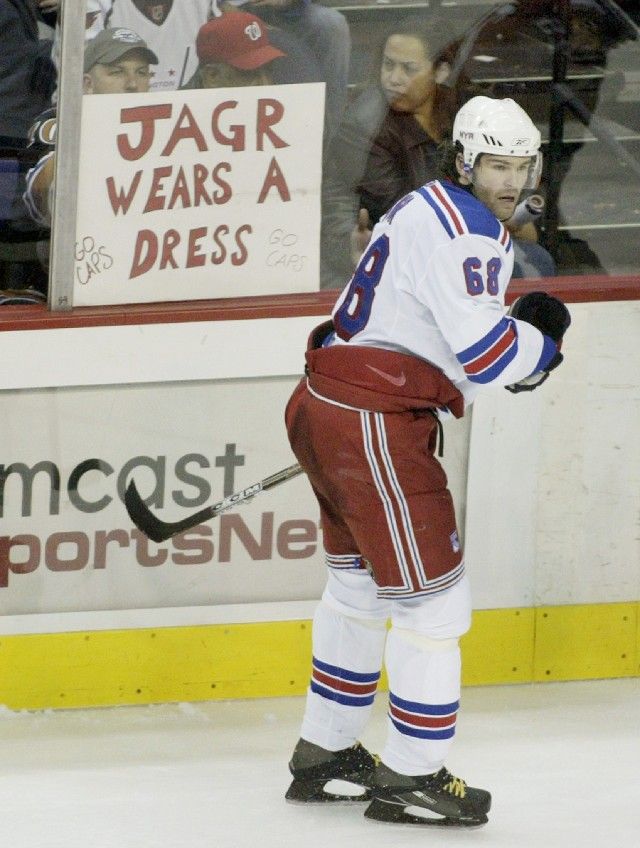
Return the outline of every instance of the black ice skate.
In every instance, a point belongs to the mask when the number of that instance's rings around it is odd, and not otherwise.
[[[467,786],[464,781],[450,774],[444,767],[435,774],[415,777],[398,774],[381,763],[375,770],[372,788],[373,799],[365,811],[364,816],[378,821],[426,826],[444,826],[475,827],[488,822],[487,814],[491,805],[491,795],[487,791]]]
[[[326,802],[337,802],[350,803],[371,800],[370,786],[377,760],[359,743],[341,751],[332,752],[300,738],[295,748],[289,767],[294,778],[285,796],[288,801],[309,803]]]

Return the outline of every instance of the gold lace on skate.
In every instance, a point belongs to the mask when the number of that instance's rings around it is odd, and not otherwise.
[[[447,776],[451,779],[442,787],[447,791],[457,797],[464,798],[466,794],[466,782],[463,780],[450,774]]]

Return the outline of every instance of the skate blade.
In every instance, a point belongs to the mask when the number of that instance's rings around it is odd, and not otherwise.
[[[485,814],[472,818],[457,818],[440,815],[421,807],[413,806],[404,807],[400,805],[387,803],[374,800],[364,812],[364,816],[371,821],[384,824],[400,824],[421,827],[453,827],[471,829],[482,827],[488,822],[488,818]]]
[[[291,803],[318,803],[349,804],[360,803],[371,800],[371,794],[369,789],[361,785],[346,781],[333,779],[323,784],[294,780],[285,794],[285,799]]]

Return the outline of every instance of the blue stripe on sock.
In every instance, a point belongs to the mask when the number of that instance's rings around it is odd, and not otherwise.
[[[401,734],[416,738],[424,739],[437,740],[448,739],[453,737],[455,733],[455,727],[448,728],[440,730],[432,730],[421,728],[409,727],[398,722],[389,714],[389,717],[392,723]]]
[[[380,677],[380,672],[372,673],[360,673],[351,671],[332,665],[320,661],[314,657],[312,661],[314,665],[318,670],[339,678],[345,680],[362,683],[373,683],[378,681]]]
[[[390,692],[389,697],[390,702],[399,708],[403,710],[424,715],[436,716],[453,714],[458,711],[461,702],[457,701],[448,704],[432,705],[402,699]]]

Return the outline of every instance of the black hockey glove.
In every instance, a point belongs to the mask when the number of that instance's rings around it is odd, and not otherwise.
[[[529,292],[517,299],[509,308],[508,313],[511,317],[527,322],[538,328],[541,332],[550,337],[559,345],[571,322],[570,314],[564,303],[558,299],[543,292]]]
[[[514,301],[508,312],[510,316],[529,323],[538,328],[541,332],[554,340],[558,346],[558,351],[543,371],[536,372],[523,380],[505,387],[509,392],[516,393],[524,391],[532,391],[539,387],[548,377],[550,372],[562,363],[563,357],[559,349],[562,344],[563,337],[571,323],[571,317],[566,305],[556,298],[543,292],[530,292]]]

